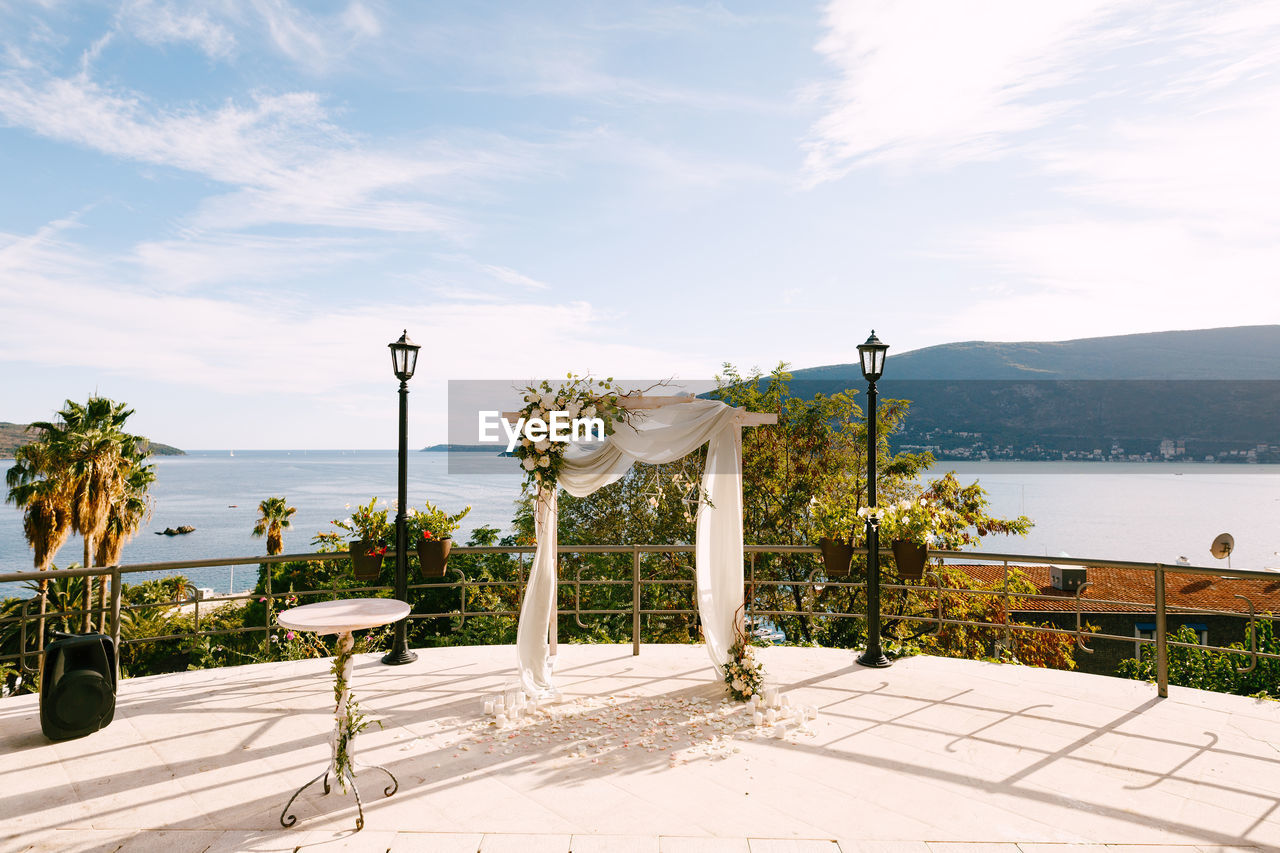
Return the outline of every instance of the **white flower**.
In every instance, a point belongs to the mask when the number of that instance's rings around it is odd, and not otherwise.
[[[572,418],[576,418],[582,410],[581,404],[578,402],[574,402],[569,404],[566,410],[568,415]]]
[[[539,396],[535,391],[531,391],[524,396],[524,401],[528,403],[535,403],[539,401]]]
[[[538,457],[537,464],[538,467],[546,468],[550,466],[550,458],[545,455]]]
[[[741,680],[735,678],[730,685],[732,689],[738,692],[742,692],[745,686]]]
[[[549,392],[541,396],[540,403],[543,409],[551,410],[556,404],[555,396]]]
[[[527,470],[533,470],[536,464],[535,459],[531,456],[526,456],[522,461],[523,467]]]
[[[530,419],[536,419],[540,420],[545,419],[546,412],[541,408],[535,407],[532,411],[530,415]]]
[[[550,448],[551,444],[549,439],[544,438],[538,441],[534,444],[534,449],[540,453],[545,453]]]
[[[591,418],[595,416],[597,412],[595,405],[589,405],[582,409],[581,413],[584,417]]]
[[[526,437],[521,440],[522,446],[526,447],[530,447],[534,443],[530,439]]]

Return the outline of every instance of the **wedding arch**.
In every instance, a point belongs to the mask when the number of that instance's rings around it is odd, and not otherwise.
[[[685,396],[650,396],[618,397],[615,404],[632,415],[624,421],[615,421],[613,434],[588,447],[573,445],[565,447],[553,485],[538,487],[535,498],[535,555],[519,618],[517,637],[518,667],[523,688],[530,696],[545,697],[554,694],[553,675],[557,656],[553,643],[556,608],[558,536],[557,487],[582,498],[621,478],[635,463],[664,464],[676,461],[705,444],[709,446],[696,510],[695,583],[697,605],[707,650],[717,674],[722,675],[735,634],[734,620],[741,605],[744,585],[743,554],[741,428],[776,423],[777,415],[749,412],[718,401]],[[503,417],[514,421],[520,414],[507,412]]]

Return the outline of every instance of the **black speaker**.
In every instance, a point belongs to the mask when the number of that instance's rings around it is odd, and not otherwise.
[[[43,732],[50,740],[63,740],[85,736],[106,726],[113,719],[116,696],[116,654],[112,638],[102,634],[75,635],[59,633],[57,638],[46,647],[41,679],[40,718]]]

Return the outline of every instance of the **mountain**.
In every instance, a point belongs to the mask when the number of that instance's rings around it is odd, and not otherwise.
[[[889,355],[878,387],[881,397],[911,400],[910,414],[893,444],[899,449],[928,449],[943,458],[1176,458],[1223,461],[1280,461],[1280,325],[1149,333],[1054,342],[960,342]],[[792,392],[803,397],[849,389],[865,394],[866,384],[857,363],[793,370]]]
[[[974,341],[944,344],[897,354],[889,349],[885,377],[895,379],[930,380],[952,379],[995,380],[1176,380],[1257,379],[1280,380],[1280,324],[1150,333],[1080,339],[1057,342],[996,342]],[[796,380],[850,379],[865,384],[857,362],[792,371]]]
[[[28,425],[5,422],[0,422],[0,458],[12,458],[16,448],[29,442],[33,437],[26,432]],[[174,447],[156,442],[149,442],[149,448],[152,455],[185,455],[185,451]]]

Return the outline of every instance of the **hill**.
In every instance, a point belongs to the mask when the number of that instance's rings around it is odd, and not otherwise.
[[[15,450],[20,446],[29,442],[32,438],[26,431],[28,425],[5,422],[0,422],[0,459],[12,458]],[[185,455],[185,451],[175,447],[155,442],[150,442],[149,449],[152,455]]]
[[[878,387],[882,397],[911,400],[911,414],[894,444],[900,449],[929,449],[941,458],[1099,459],[1166,458],[1280,462],[1280,325],[1149,333],[1054,342],[961,342],[890,355]],[[794,370],[792,391],[803,396],[866,387],[857,363]]]
[[[928,380],[1280,380],[1280,324],[1151,333],[1079,339],[1057,342],[995,342],[973,341],[946,344],[895,354],[891,348],[886,378]],[[796,370],[792,373],[797,380],[863,380],[858,364],[852,363]]]

